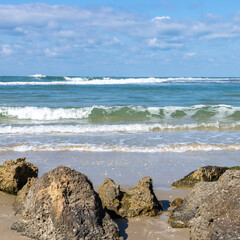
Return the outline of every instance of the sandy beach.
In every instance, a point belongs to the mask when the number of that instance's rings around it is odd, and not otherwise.
[[[176,153],[137,153],[99,152],[57,152],[7,152],[1,154],[1,164],[6,160],[14,159],[25,156],[28,161],[36,165],[39,169],[39,177],[44,173],[60,165],[71,167],[87,175],[94,184],[96,192],[103,181],[107,177],[111,178],[123,188],[127,189],[137,184],[140,179],[145,176],[150,176],[153,180],[154,191],[159,201],[161,201],[165,204],[172,201],[178,197],[184,198],[189,190],[185,189],[171,189],[171,183],[198,168],[205,165],[231,166],[239,165],[239,151],[194,152]],[[187,229],[173,229],[167,223],[168,217],[165,211],[161,216],[155,217],[143,217],[126,220],[122,219],[117,220],[122,235],[125,239],[132,240],[158,240],[156,239],[167,240],[172,239],[185,240],[189,239]],[[15,196],[8,195],[4,193],[0,192],[0,225],[1,239],[6,240],[18,240],[29,239],[9,229],[11,225],[17,219],[12,209],[12,204],[14,201]]]
[[[121,234],[125,239],[132,240],[158,240],[156,239],[167,240],[174,239],[185,240],[189,239],[188,236],[188,229],[174,229],[170,227],[167,223],[168,216],[164,212],[161,216],[155,217],[148,217],[134,218],[129,220],[123,219],[116,219],[120,229]],[[18,233],[10,229],[11,224],[15,222],[18,217],[14,215],[14,210],[13,212],[12,206],[15,196],[0,192],[0,224],[1,240],[27,240],[31,238],[22,236]],[[183,190],[161,191],[159,190],[155,192],[159,200],[164,200],[164,202],[170,201],[178,197],[183,197],[187,194],[187,190]]]

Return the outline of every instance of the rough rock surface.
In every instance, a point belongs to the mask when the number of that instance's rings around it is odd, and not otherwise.
[[[207,182],[217,181],[219,178],[228,168],[224,167],[210,166],[204,166],[206,167],[202,167],[192,172],[186,176],[181,179],[177,181],[172,184],[173,187],[192,187],[197,183],[202,181]]]
[[[33,183],[37,178],[29,178],[27,182],[22,189],[18,191],[17,196],[13,205],[13,208],[16,214],[21,214],[24,207],[24,203],[28,193]]]
[[[170,216],[168,222],[172,227],[177,228],[185,228],[189,226],[188,224],[190,220],[194,217],[199,206],[207,197],[207,195],[212,193],[216,191],[217,185],[216,187],[216,182],[208,182],[210,183],[203,182],[199,182],[188,194],[184,199],[183,203],[180,207],[176,208]]]
[[[222,179],[216,183],[217,187],[216,191],[208,195],[204,202],[201,203],[198,208],[194,218],[189,222],[190,230],[190,239],[193,240],[239,240],[240,238],[240,171],[227,171],[222,177]]]
[[[36,178],[38,175],[38,168],[32,164],[24,160],[27,158],[18,158],[17,160],[13,161],[14,160],[7,161],[1,166],[0,167],[0,190],[12,194],[17,194],[17,193],[27,182],[29,177],[30,178]]]
[[[179,198],[175,199],[175,200],[171,202],[170,206],[173,208],[176,208],[181,206],[183,202],[183,199],[182,198]]]
[[[26,197],[23,207],[21,218],[20,220],[12,225],[12,229],[16,230],[29,237],[40,240],[85,240],[115,239],[115,240],[122,239],[119,235],[119,231],[116,224],[102,208],[101,201],[97,194],[94,190],[91,182],[85,175],[78,172],[73,169],[61,166],[54,169],[48,173],[44,174],[41,178],[34,181]]]
[[[139,183],[135,187],[128,190],[120,190],[120,186],[114,183],[114,181],[110,179],[105,179],[103,183],[99,189],[99,195],[102,201],[103,206],[109,211],[109,213],[117,215],[124,218],[130,218],[138,216],[155,216],[159,214],[162,209],[162,206],[157,199],[153,191],[152,183],[152,179],[149,177],[145,177],[139,181]]]
[[[235,240],[240,239],[240,171],[227,170],[217,182],[201,182],[195,185],[191,192],[185,198],[182,205],[174,210],[169,219],[169,222],[172,227],[190,227],[190,240]]]

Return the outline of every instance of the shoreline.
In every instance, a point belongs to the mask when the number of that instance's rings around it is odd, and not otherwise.
[[[191,152],[175,153],[171,152],[165,153],[131,153],[109,152],[78,152],[58,151],[36,152],[6,152],[1,154],[0,165],[11,159],[16,159],[22,157],[26,157],[26,160],[32,163],[39,168],[39,178],[43,174],[60,165],[66,166],[74,169],[88,176],[88,178],[92,181],[93,185],[99,187],[103,182],[105,178],[109,178],[113,179],[115,183],[124,186],[126,185],[131,187],[137,184],[140,179],[146,176],[150,176],[153,180],[153,186],[155,190],[170,190],[172,183],[200,167],[210,165],[228,167],[239,165],[239,159],[240,151],[237,150],[233,151],[227,151]]]
[[[119,227],[121,235],[127,240],[153,240],[157,239],[166,240],[173,240],[177,238],[179,240],[189,240],[188,234],[189,230],[187,229],[174,229],[167,223],[168,217],[165,211],[160,216],[152,217],[140,217],[129,219],[115,219]],[[17,232],[10,229],[11,225],[18,219],[18,216],[15,216],[12,207],[12,205],[16,196],[12,195],[2,192],[0,192],[0,224],[1,240],[30,240],[30,238],[21,235]],[[188,189],[174,189],[170,190],[156,190],[154,191],[158,199],[162,201],[171,201],[178,197],[183,197],[187,195]],[[97,187],[94,188],[97,189]]]

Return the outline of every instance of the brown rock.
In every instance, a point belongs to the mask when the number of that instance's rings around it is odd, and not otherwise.
[[[17,193],[26,183],[29,177],[30,178],[36,178],[38,175],[38,168],[32,164],[24,160],[27,158],[19,158],[15,161],[11,160],[6,162],[1,166],[0,167],[0,190],[12,194],[17,194]]]
[[[175,200],[171,202],[170,206],[173,208],[176,208],[181,206],[183,202],[183,199],[182,198],[179,198],[175,199]]]
[[[12,225],[12,229],[16,230],[29,237],[40,240],[81,240],[85,239],[88,240],[113,239],[117,240],[122,239],[119,235],[119,231],[116,224],[103,209],[98,195],[94,190],[91,182],[85,175],[78,172],[73,169],[61,166],[56,168],[48,173],[44,174],[41,178],[34,181],[27,195],[23,206],[21,218],[19,221]]]
[[[139,181],[138,185],[131,189],[127,190],[120,190],[120,186],[114,183],[114,181],[110,179],[105,179],[104,182],[99,189],[99,195],[102,201],[104,207],[106,207],[110,213],[115,213],[115,214],[124,218],[130,218],[138,216],[155,216],[159,214],[162,209],[162,205],[158,201],[153,191],[152,184],[152,179],[149,177],[145,177]]]
[[[200,168],[195,171],[192,172],[186,176],[181,179],[177,181],[172,184],[173,187],[192,187],[197,183],[202,181],[206,182],[210,182],[217,181],[219,178],[227,169],[226,167],[209,166],[205,166]]]

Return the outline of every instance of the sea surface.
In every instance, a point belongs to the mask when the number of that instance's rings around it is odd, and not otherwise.
[[[94,77],[46,76],[37,74],[32,76],[0,76],[0,152],[53,151],[124,152],[138,152],[142,153],[169,152],[230,151],[240,150],[240,78],[221,78],[155,77],[151,78],[135,77]]]

